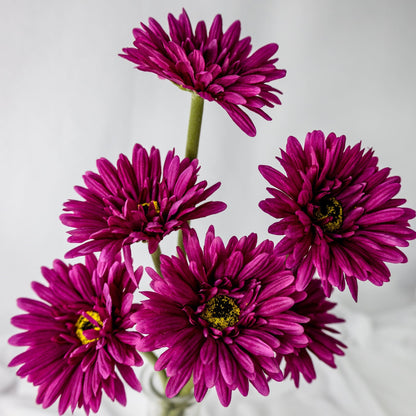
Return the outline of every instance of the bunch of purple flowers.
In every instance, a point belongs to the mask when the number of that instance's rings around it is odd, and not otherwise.
[[[245,397],[251,384],[262,395],[268,395],[270,380],[281,381],[290,376],[298,388],[301,376],[309,383],[316,378],[313,360],[317,359],[335,368],[335,356],[344,354],[345,345],[337,337],[338,332],[332,325],[344,321],[332,313],[336,304],[327,300],[334,288],[344,290],[347,285],[355,302],[359,296],[357,280],[368,281],[380,287],[391,275],[385,263],[402,263],[408,260],[399,247],[406,247],[416,234],[408,225],[416,212],[403,206],[405,199],[395,198],[400,189],[400,177],[390,175],[390,168],[380,168],[372,150],[365,151],[360,144],[347,146],[345,137],[316,131],[307,134],[304,145],[291,136],[278,159],[285,173],[270,166],[259,166],[260,172],[269,183],[271,197],[259,202],[260,208],[277,220],[269,228],[270,234],[284,236],[278,241],[258,241],[256,233],[223,241],[210,225],[202,243],[190,222],[226,210],[225,202],[208,200],[221,184],[210,185],[200,179],[197,153],[204,100],[216,101],[248,136],[256,135],[254,124],[242,107],[270,120],[262,108],[280,104],[279,91],[268,83],[286,76],[285,70],[275,68],[278,45],[268,44],[251,54],[251,38],[240,38],[240,22],[236,21],[223,33],[221,15],[215,17],[209,30],[203,20],[193,29],[185,10],[178,18],[168,15],[169,35],[154,18],[134,31],[134,46],[124,49],[121,56],[135,63],[139,70],[151,72],[193,93],[186,154],[183,159],[170,150],[163,160],[157,147],[147,150],[137,143],[130,159],[121,153],[115,165],[103,158],[97,160],[98,173],[89,171],[84,176],[85,187],[74,187],[81,199],[65,201],[61,221],[70,228],[68,241],[78,245],[66,254],[66,258],[85,256],[85,262],[72,265],[56,260],[51,269],[41,268],[47,285],[36,282],[31,286],[40,300],[20,298],[17,305],[27,313],[13,318],[11,323],[25,331],[12,336],[9,341],[12,345],[28,347],[11,361],[10,366],[20,366],[16,373],[39,387],[37,401],[46,408],[57,401],[60,415],[70,408],[83,407],[87,413],[98,411],[103,393],[124,405],[126,400],[123,380],[135,390],[142,390],[133,368],[143,364],[142,356],[150,357],[164,379],[165,395],[169,399],[190,390],[199,403],[213,386],[222,405],[228,406],[236,389]],[[135,242],[146,242],[155,267],[146,269],[151,289],[142,293],[146,299],[140,302],[133,299],[140,286],[143,267],[135,268],[131,248]],[[178,249],[173,256],[161,255],[160,242],[171,232],[178,232]],[[158,357],[154,351],[164,349]]]

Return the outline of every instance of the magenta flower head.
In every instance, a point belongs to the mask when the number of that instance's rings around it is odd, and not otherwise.
[[[259,170],[272,187],[267,189],[273,197],[260,202],[260,209],[280,220],[269,227],[270,233],[284,236],[277,246],[279,254],[288,256],[287,266],[298,269],[297,290],[305,289],[316,271],[321,279],[325,295],[330,296],[332,286],[344,290],[346,282],[353,297],[357,301],[358,288],[356,280],[369,281],[379,286],[388,281],[390,273],[384,262],[403,263],[408,259],[397,247],[408,247],[408,240],[416,238],[416,233],[410,229],[408,221],[415,216],[415,211],[401,206],[407,201],[393,197],[400,191],[400,177],[389,176],[390,168],[379,169],[372,150],[365,151],[359,143],[352,147],[345,147],[346,136],[337,137],[333,132],[326,138],[320,130],[307,134],[303,149],[297,138],[289,137],[285,151],[281,150],[281,157],[277,158],[286,171],[286,175],[269,166],[260,166]]]
[[[167,347],[166,351],[161,354],[155,366],[156,370],[166,369],[169,379],[166,389],[167,397],[174,397],[192,376],[194,384],[194,394],[197,401],[201,401],[209,388],[215,387],[221,403],[226,407],[230,403],[232,390],[238,389],[243,395],[247,395],[250,382],[263,396],[269,393],[268,379],[280,381],[284,378],[279,366],[278,354],[289,354],[307,345],[308,340],[301,325],[309,319],[291,311],[295,297],[294,276],[285,267],[283,257],[277,256],[272,242],[267,240],[258,245],[255,233],[240,239],[232,237],[226,247],[220,238],[215,236],[212,225],[206,235],[205,244],[202,249],[194,229],[184,233],[184,244],[186,255],[178,248],[178,257],[161,256],[161,276],[152,269],[146,269],[152,280],[151,287],[155,292],[143,292],[149,298],[143,302],[142,307],[132,318],[137,324],[137,330],[148,335],[140,341],[139,350],[146,351]]]
[[[299,292],[299,299],[291,309],[296,313],[309,318],[309,321],[303,324],[305,333],[308,338],[308,343],[306,347],[296,349],[295,352],[279,357],[285,361],[286,365],[284,373],[285,379],[289,374],[298,388],[301,373],[308,383],[312,382],[316,376],[311,353],[331,367],[336,369],[334,355],[344,355],[342,348],[346,348],[346,345],[331,335],[340,333],[329,325],[331,324],[343,322],[345,321],[328,312],[337,305],[328,301],[322,289],[319,279],[313,279],[306,288],[305,292]]]
[[[125,155],[120,154],[116,168],[105,157],[97,160],[98,173],[88,172],[83,176],[87,188],[75,187],[79,195],[83,197],[84,201],[70,200],[64,204],[64,210],[70,212],[59,216],[64,225],[75,228],[69,232],[68,242],[83,243],[67,253],[66,259],[100,251],[98,269],[100,276],[116,254],[122,250],[128,271],[133,274],[131,250],[130,245],[138,241],[148,241],[150,254],[154,252],[162,238],[171,232],[188,226],[187,221],[217,213],[223,211],[227,206],[222,202],[207,202],[200,204],[219,188],[220,182],[206,189],[207,181],[197,182],[198,160],[181,159],[171,151],[167,154],[162,170],[159,151],[153,147],[149,154],[141,145],[135,144],[131,163]]]
[[[272,107],[276,104],[282,104],[276,93],[282,93],[268,84],[272,80],[283,78],[287,71],[275,68],[276,58],[271,59],[278,49],[278,45],[274,43],[265,45],[250,55],[252,47],[250,37],[240,39],[241,24],[237,20],[223,33],[221,15],[216,15],[208,32],[204,20],[197,23],[194,34],[187,12],[184,10],[177,20],[171,13],[168,17],[169,27],[169,36],[155,19],[150,18],[148,27],[142,23],[140,28],[133,29],[134,47],[123,49],[124,54],[119,55],[136,64],[139,70],[156,73],[160,78],[170,80],[181,87],[194,92],[206,100],[215,101],[225,109],[235,123],[249,136],[255,136],[256,130],[252,120],[241,108],[242,107],[258,114],[267,120],[272,120],[262,109],[263,106]]]
[[[9,343],[18,346],[28,346],[27,350],[14,358],[9,365],[14,366],[22,365],[16,373],[38,387],[37,403],[45,408],[50,406],[59,399],[59,413],[63,414],[70,406],[73,412],[76,407],[83,407],[88,415],[90,410],[97,412],[100,405],[103,391],[112,399],[125,405],[126,401],[125,389],[119,375],[135,390],[141,391],[141,386],[131,366],[140,366],[143,362],[135,347],[142,335],[130,329],[134,325],[130,318],[139,305],[133,303],[133,293],[142,274],[142,269],[136,270],[134,282],[123,264],[115,260],[109,272],[100,278],[96,270],[97,261],[93,254],[86,257],[87,263],[68,266],[56,259],[52,269],[42,268],[42,273],[49,286],[36,282],[32,282],[32,287],[41,300],[22,298],[18,299],[18,306],[28,314],[12,317],[12,324],[26,331],[10,337]]]

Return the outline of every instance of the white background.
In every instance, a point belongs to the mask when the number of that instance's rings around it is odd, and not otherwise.
[[[1,232],[0,251],[3,288],[0,292],[0,416],[57,414],[56,406],[45,411],[34,403],[36,390],[25,381],[20,381],[6,365],[18,350],[7,345],[7,338],[17,331],[9,325],[10,317],[18,313],[15,303],[16,297],[31,296],[30,281],[41,280],[40,265],[50,266],[54,258],[62,258],[68,248],[66,229],[58,219],[64,201],[74,196],[73,185],[82,185],[81,175],[87,170],[95,170],[95,159],[104,156],[115,162],[120,152],[130,156],[135,141],[147,147],[158,145],[163,155],[174,146],[181,155],[184,151],[190,96],[169,82],[134,69],[134,65],[118,56],[122,48],[132,44],[131,29],[152,15],[167,29],[167,13],[177,16],[185,6],[194,25],[203,18],[209,25],[216,13],[222,13],[225,29],[237,18],[242,21],[242,36],[251,36],[255,49],[273,41],[280,45],[278,67],[288,69],[287,77],[272,84],[284,92],[283,105],[268,111],[274,121],[268,122],[253,114],[258,133],[254,139],[246,136],[217,104],[206,102],[200,148],[201,177],[212,183],[221,180],[222,186],[215,196],[229,205],[225,213],[193,223],[203,235],[211,222],[223,238],[257,232],[261,239],[268,238],[267,228],[273,220],[257,208],[258,201],[267,196],[265,182],[257,171],[258,164],[276,164],[274,158],[290,134],[303,140],[307,132],[315,129],[346,135],[349,145],[361,140],[365,147],[373,147],[382,167],[390,165],[393,174],[402,176],[402,196],[410,207],[416,208],[415,146],[414,123],[416,111],[415,5],[413,1],[375,0],[338,1],[334,0],[245,0],[175,1],[127,0],[0,0],[0,128]],[[339,304],[336,312],[348,320],[340,327],[343,341],[349,345],[346,357],[337,358],[338,371],[317,363],[318,379],[310,385],[303,382],[297,391],[290,381],[271,384],[271,396],[264,398],[253,390],[247,399],[235,392],[230,408],[222,408],[213,391],[207,397],[200,415],[280,415],[381,416],[415,415],[416,333],[415,279],[416,247],[413,242],[405,251],[409,258],[409,263],[392,267],[392,281],[381,288],[360,284],[358,304],[354,303],[348,293],[336,293],[333,297]],[[142,415],[146,407],[144,397],[129,392],[129,402],[126,408],[104,402],[99,415]],[[145,250],[139,245],[136,249],[136,264],[150,264]],[[169,240],[164,252],[170,253]]]

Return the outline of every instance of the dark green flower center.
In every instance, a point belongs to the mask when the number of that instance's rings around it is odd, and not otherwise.
[[[217,329],[222,330],[228,327],[233,326],[239,321],[240,310],[236,303],[234,299],[229,297],[225,295],[217,295],[207,302],[205,308],[201,314],[201,318],[210,324],[210,326]]]
[[[91,320],[84,316],[85,315],[80,315],[75,325],[76,329],[76,335],[83,345],[98,340],[98,338],[90,339],[84,335],[84,331],[93,329],[98,331],[102,328],[103,323],[100,316],[97,312],[93,311],[87,311],[85,314],[92,318]],[[98,326],[93,323],[94,320],[97,324],[98,322]]]
[[[332,197],[321,199],[318,207],[314,211],[314,217],[318,222],[325,232],[334,232],[340,229],[342,225],[343,221],[343,210],[342,206],[339,201]]]

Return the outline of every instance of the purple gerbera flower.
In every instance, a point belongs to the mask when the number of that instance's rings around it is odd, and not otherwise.
[[[250,37],[240,39],[241,21],[235,21],[223,34],[221,14],[216,16],[208,32],[204,21],[198,22],[194,33],[188,16],[184,10],[177,20],[171,13],[168,17],[169,27],[169,36],[154,18],[149,18],[149,26],[141,23],[142,28],[133,29],[133,34],[135,38],[134,47],[123,49],[124,54],[120,55],[136,64],[139,70],[156,73],[161,79],[167,79],[186,89],[193,91],[203,98],[212,101],[217,101],[227,112],[236,124],[249,136],[255,136],[256,130],[252,121],[240,106],[258,114],[267,120],[272,120],[261,108],[265,106],[272,107],[276,104],[282,104],[276,94],[281,92],[267,84],[271,81],[282,78],[287,74],[285,70],[277,69],[274,64],[279,60],[270,58],[279,50],[276,43],[267,44],[250,55],[252,47]]]
[[[334,338],[331,334],[338,334],[339,332],[328,325],[345,321],[328,312],[337,305],[328,301],[323,291],[319,279],[313,279],[306,288],[304,292],[299,293],[299,299],[292,308],[292,311],[309,318],[309,321],[303,324],[305,333],[308,338],[308,343],[306,347],[302,348],[297,348],[294,353],[280,356],[286,363],[284,374],[285,378],[290,375],[297,387],[299,387],[299,377],[301,373],[308,383],[315,379],[316,375],[312,359],[309,353],[312,353],[322,361],[331,367],[336,368],[334,359],[334,355],[345,355],[341,348],[346,348],[346,345]]]
[[[226,406],[230,403],[232,391],[238,388],[243,395],[248,395],[249,381],[263,396],[269,393],[268,380],[273,379],[279,381],[283,379],[277,354],[289,354],[307,345],[308,341],[301,324],[307,322],[308,318],[296,314],[291,309],[295,302],[294,276],[284,266],[285,258],[276,254],[273,242],[266,240],[257,246],[257,236],[253,234],[239,239],[232,237],[226,247],[220,237],[215,236],[212,225],[206,234],[205,245],[201,249],[195,230],[186,231],[184,235],[184,246],[186,255],[178,248],[178,257],[161,256],[161,267],[162,277],[152,269],[146,269],[152,280],[151,285],[154,292],[143,292],[149,299],[144,301],[142,307],[132,318],[137,324],[137,329],[148,336],[142,339],[138,348],[143,351],[167,347],[166,351],[161,354],[155,366],[156,370],[166,369],[169,379],[166,389],[167,398],[175,396],[192,376],[194,384],[194,394],[197,401],[201,401],[209,388],[215,387],[221,403]]]
[[[29,313],[13,317],[12,324],[27,331],[12,336],[9,341],[14,346],[29,346],[27,350],[14,358],[9,365],[13,366],[22,365],[16,373],[23,378],[27,376],[29,381],[39,388],[36,402],[46,408],[53,404],[59,397],[59,414],[64,413],[70,406],[73,412],[76,406],[83,407],[88,414],[90,410],[97,412],[100,406],[103,390],[112,400],[116,400],[125,406],[126,400],[125,389],[119,375],[135,390],[141,391],[141,386],[131,366],[141,366],[143,362],[135,347],[141,337],[139,333],[128,329],[134,325],[130,318],[137,309],[138,304],[133,304],[133,293],[142,274],[141,268],[136,271],[134,282],[123,264],[115,260],[109,272],[99,278],[96,271],[97,261],[94,255],[88,255],[85,263],[68,266],[56,259],[52,269],[42,268],[42,273],[49,286],[33,281],[32,288],[42,300],[22,298],[18,299],[18,306]]]
[[[379,169],[372,150],[365,151],[359,143],[352,147],[345,147],[346,138],[332,133],[326,138],[321,131],[314,131],[306,136],[304,149],[296,138],[289,136],[285,152],[281,149],[281,157],[277,158],[285,170],[287,176],[269,166],[260,166],[259,170],[273,187],[268,189],[273,197],[260,202],[260,209],[280,220],[269,227],[269,233],[285,236],[277,245],[279,254],[288,256],[287,266],[298,269],[297,290],[305,289],[311,280],[316,269],[321,279],[325,295],[329,296],[333,285],[343,291],[346,282],[354,299],[357,300],[358,289],[357,280],[367,280],[379,286],[388,281],[390,273],[384,262],[404,263],[408,259],[397,247],[408,246],[408,240],[416,238],[416,233],[409,228],[408,220],[415,216],[415,210],[401,207],[405,200],[393,198],[400,191],[400,177],[389,176],[390,168]]]
[[[70,200],[64,204],[64,210],[73,212],[59,216],[65,225],[75,228],[69,232],[68,241],[82,244],[68,252],[65,257],[71,258],[100,251],[98,270],[101,275],[115,254],[122,250],[128,271],[133,274],[131,250],[130,245],[138,241],[148,241],[150,254],[155,251],[163,237],[171,232],[188,226],[187,221],[217,213],[223,211],[227,206],[222,202],[207,202],[198,206],[220,187],[220,182],[206,189],[207,181],[197,182],[198,160],[181,159],[172,151],[168,152],[162,171],[159,150],[153,147],[149,154],[141,145],[135,144],[131,163],[125,155],[120,154],[116,168],[106,158],[97,159],[98,173],[88,172],[84,175],[85,187],[74,188],[86,201]]]

